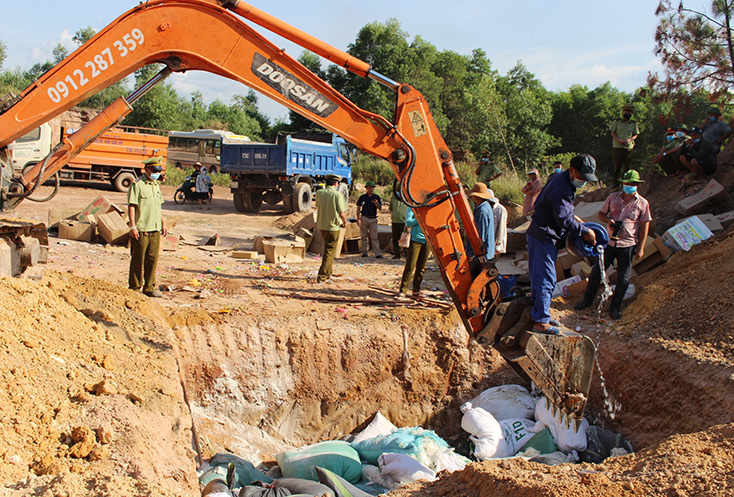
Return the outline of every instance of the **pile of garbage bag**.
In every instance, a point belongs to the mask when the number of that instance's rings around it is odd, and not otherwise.
[[[470,460],[455,453],[448,443],[433,432],[419,427],[397,428],[378,411],[368,426],[350,440],[330,440],[276,454],[280,478],[273,479],[246,461],[232,454],[219,454],[200,470],[200,483],[203,488],[202,494],[211,497],[274,497],[289,496],[368,497],[382,494],[402,485],[419,480],[435,481],[437,472],[462,470]]]
[[[583,419],[578,428],[572,423],[568,426],[553,415],[544,397],[534,397],[521,385],[505,385],[487,389],[474,399],[460,407],[463,413],[462,428],[470,434],[470,440],[473,444],[473,455],[479,460],[494,458],[523,457],[548,464],[558,464],[576,462],[601,462],[607,457],[627,454],[633,451],[630,443],[614,433],[595,426],[590,426],[588,420]]]
[[[284,496],[317,497],[368,497],[382,494],[406,484],[420,480],[434,481],[440,471],[461,471],[470,460],[454,452],[453,448],[433,431],[417,427],[398,428],[378,412],[364,430],[347,440],[330,440],[282,452],[275,456],[278,466],[264,473],[242,458],[226,453],[218,454],[200,469],[199,479],[203,495],[211,497],[280,497]],[[473,446],[472,455],[479,460],[494,458],[522,457],[547,464],[586,462],[600,463],[606,458],[632,453],[632,446],[619,435],[589,424],[585,418],[576,430],[573,423],[567,427],[552,414],[543,396],[535,397],[520,385],[505,385],[488,389],[462,407],[462,428],[469,433]]]

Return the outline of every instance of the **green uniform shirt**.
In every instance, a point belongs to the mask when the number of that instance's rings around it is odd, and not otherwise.
[[[328,231],[340,231],[341,225],[339,214],[343,212],[347,211],[347,206],[343,195],[336,190],[333,186],[328,186],[320,190],[316,193],[318,206],[317,217],[317,223],[319,230]]]
[[[399,200],[396,196],[393,196],[390,202],[389,208],[391,211],[391,220],[393,224],[405,224],[407,205],[403,202]]]
[[[621,119],[616,119],[610,127],[610,132],[615,133],[617,137],[621,140],[629,139],[633,136],[639,135],[639,129],[637,123],[633,120],[630,119],[629,122],[625,122]],[[613,148],[625,148],[629,150],[633,149],[634,145],[634,140],[627,144],[622,144],[613,139]]]
[[[490,161],[482,164],[478,176],[477,181],[488,185],[493,177],[497,174],[501,173],[501,170],[493,163]]]
[[[137,179],[130,187],[128,191],[128,204],[136,206],[135,213],[135,225],[139,232],[147,232],[160,231],[162,228],[162,215],[161,206],[163,202],[159,184],[156,180],[150,180],[144,176]]]
[[[684,135],[684,136],[680,138],[676,137],[672,142],[672,147],[665,147],[669,149],[677,147],[682,145],[690,139],[690,135]]]

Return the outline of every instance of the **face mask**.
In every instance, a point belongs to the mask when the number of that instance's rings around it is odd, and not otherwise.
[[[587,182],[581,179],[573,179],[572,182],[575,188],[579,189],[584,187],[585,186]]]
[[[710,121],[712,121],[712,122],[716,120],[716,117],[714,116],[709,116]]]
[[[150,177],[151,177],[152,180],[158,180],[160,177],[161,173],[157,172],[155,173],[151,173]]]
[[[675,139],[675,135],[666,135],[666,137],[667,141],[671,142],[672,141]]]
[[[623,185],[623,190],[625,194],[631,195],[635,194],[637,190],[637,188],[638,187],[634,186]]]
[[[628,113],[624,113],[623,116],[624,119],[630,119],[632,115],[633,114]]]
[[[702,140],[699,138],[697,139],[696,140],[695,138],[694,143],[698,143]]]
[[[560,173],[562,170],[562,168],[557,168],[555,169],[554,170],[555,173]]]
[[[682,138],[684,136],[684,132],[676,132],[676,134],[675,134],[677,138]]]

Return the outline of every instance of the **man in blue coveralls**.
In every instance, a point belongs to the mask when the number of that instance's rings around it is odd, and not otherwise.
[[[571,160],[569,169],[556,174],[549,180],[537,198],[531,224],[527,231],[527,240],[529,255],[529,268],[531,283],[531,297],[534,303],[529,317],[534,321],[533,331],[555,334],[560,332],[558,321],[551,319],[550,310],[552,295],[556,282],[556,274],[555,263],[559,247],[563,247],[567,235],[571,233],[580,236],[593,245],[596,241],[595,232],[583,226],[580,219],[574,216],[573,209],[576,189],[581,188],[589,181],[594,182],[598,181],[595,175],[596,165],[595,159],[586,153],[575,157]]]

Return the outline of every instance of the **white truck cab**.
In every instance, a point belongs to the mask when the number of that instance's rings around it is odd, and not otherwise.
[[[18,139],[11,145],[12,151],[12,163],[14,171],[21,172],[26,166],[33,165],[39,162],[48,155],[51,148],[51,139],[52,131],[51,127],[48,123],[44,123],[39,127]]]

